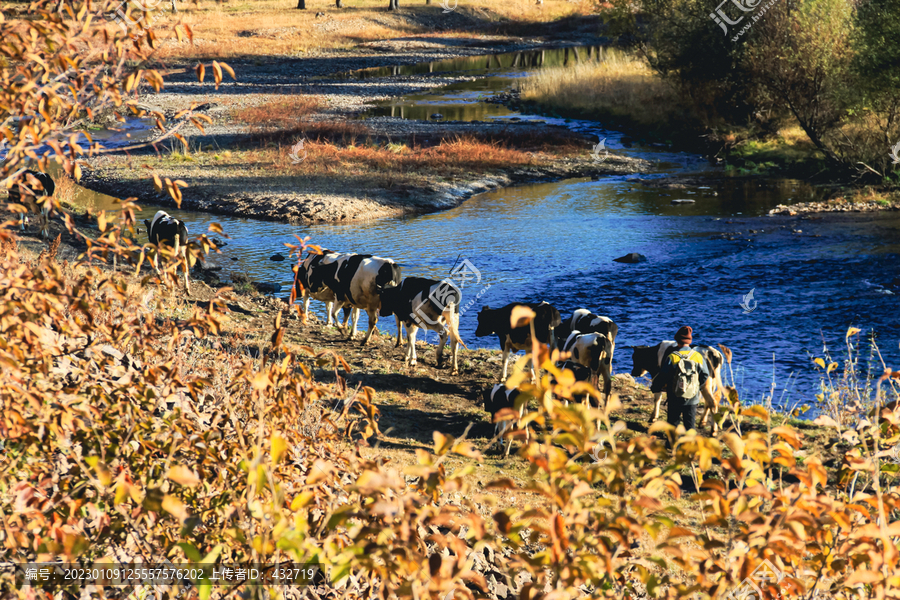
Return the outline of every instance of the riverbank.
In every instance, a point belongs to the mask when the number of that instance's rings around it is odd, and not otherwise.
[[[137,160],[115,153],[90,159],[82,183],[87,188],[117,197],[136,197],[143,203],[173,206],[173,199],[152,189],[151,176],[186,182],[181,208],[223,214],[298,223],[345,222],[438,211],[457,206],[471,195],[492,189],[529,182],[635,173],[651,168],[648,161],[612,153],[601,161],[592,156],[593,140],[559,126],[526,122],[475,122],[411,121],[385,117],[360,121],[352,119],[369,104],[384,98],[474,79],[467,75],[402,76],[360,81],[348,75],[323,81],[315,78],[325,72],[345,70],[349,65],[346,54],[324,67],[328,60],[298,65],[297,84],[285,90],[274,83],[281,71],[266,65],[238,68],[238,82],[225,83],[216,95],[185,80],[186,72],[173,73],[163,93],[145,95],[143,103],[170,116],[194,103],[214,122],[201,132],[190,126],[181,130],[187,144],[168,140],[156,154],[150,149],[136,151]],[[429,57],[465,56],[486,50],[446,46]],[[396,56],[383,56],[375,63],[380,66],[398,60]],[[373,66],[370,58],[361,56],[354,67]]]
[[[799,126],[786,124],[776,127],[738,126],[721,123],[711,127],[677,91],[671,82],[665,81],[637,56],[616,49],[606,49],[603,61],[582,63],[574,69],[548,69],[521,84],[520,88],[502,99],[504,104],[517,110],[568,118],[596,120],[625,133],[623,140],[628,144],[662,143],[672,148],[706,155],[729,176],[797,178],[819,186],[830,201],[773,209],[773,214],[845,211],[897,210],[900,205],[900,190],[890,182],[879,185],[861,183],[860,178],[834,177],[833,167]],[[657,181],[659,187],[677,186],[679,178]]]
[[[350,343],[340,329],[323,325],[313,313],[305,320],[283,300],[248,290],[241,293],[222,284],[210,285],[194,278],[190,296],[180,286],[172,290],[140,280],[154,274],[146,262],[140,274],[120,263],[118,272],[113,273],[111,264],[95,259],[90,266],[109,276],[119,277],[130,294],[138,293],[152,300],[143,304],[159,320],[171,320],[188,331],[193,310],[207,310],[210,301],[220,297],[225,301],[221,329],[209,339],[232,360],[241,361],[256,358],[264,351],[272,324],[280,312],[284,330],[283,342],[289,346],[310,348],[311,357],[334,353],[346,361],[347,368],[339,371],[342,389],[373,388],[381,433],[375,437],[350,436],[339,444],[344,451],[355,449],[368,459],[388,459],[402,466],[417,464],[417,452],[432,448],[435,430],[458,438],[468,431],[468,438],[485,455],[472,476],[482,483],[503,475],[523,484],[529,482],[529,462],[518,456],[504,457],[488,447],[495,433],[490,414],[483,410],[481,392],[497,383],[501,366],[501,351],[459,348],[459,376],[452,376],[448,367],[436,368],[435,346],[419,340],[419,362],[414,368],[404,365],[405,347],[396,348],[393,319],[384,319],[367,347],[360,347],[359,339]],[[613,359],[613,391],[622,405],[612,416],[624,425],[617,428],[617,438],[625,441],[648,433],[654,400],[644,380],[637,382],[629,375],[631,358],[627,349],[622,348]],[[837,484],[841,458],[850,445],[838,439],[832,429],[804,420],[773,413],[772,426],[788,424],[802,432],[803,445],[795,454],[806,458],[818,456],[828,469],[829,485]],[[77,264],[86,247],[82,237],[70,234],[54,220],[51,235],[62,239],[55,256],[49,258],[62,266],[64,272],[75,278],[83,267]],[[18,236],[17,247],[23,260],[34,264],[47,246],[34,235]],[[337,384],[331,364],[309,364],[313,377],[324,385]],[[100,233],[88,215],[75,214],[75,222],[81,234],[95,239]],[[189,406],[185,397],[183,410],[195,411],[200,422],[212,422],[215,406]],[[766,431],[763,420],[748,416],[741,418],[741,432]],[[503,499],[521,507],[530,500],[527,492],[508,494]],[[720,468],[714,465],[704,477],[721,476]],[[685,491],[690,491],[690,473],[685,471]],[[513,443],[515,451],[522,441],[517,437]],[[726,431],[733,421],[726,420]]]

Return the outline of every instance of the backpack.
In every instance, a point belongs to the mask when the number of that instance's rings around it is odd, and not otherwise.
[[[694,397],[699,393],[700,389],[699,377],[700,373],[700,368],[697,362],[690,360],[691,355],[696,351],[688,350],[687,354],[680,352],[676,352],[681,359],[675,364],[675,376],[672,388],[673,394],[679,398],[690,399]]]

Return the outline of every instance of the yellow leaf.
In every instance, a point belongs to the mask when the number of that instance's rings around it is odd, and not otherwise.
[[[184,522],[188,515],[188,510],[185,504],[176,497],[171,495],[165,495],[162,502],[162,509],[177,518],[180,522]]]
[[[299,494],[291,503],[290,507],[292,511],[296,511],[306,506],[314,499],[315,495],[312,491],[307,491]]]
[[[768,420],[768,413],[763,407],[758,405],[755,405],[743,410],[742,411],[742,415],[746,417],[756,417],[764,420]]]
[[[522,327],[528,325],[536,315],[534,311],[528,307],[523,305],[517,305],[512,310],[510,320],[511,326],[514,328]]]
[[[837,362],[833,362],[828,365],[827,369],[827,373],[830,373],[839,366]]]
[[[271,459],[273,463],[278,463],[288,449],[288,444],[286,440],[278,434],[274,434],[271,439]]]
[[[200,482],[199,476],[192,470],[183,466],[177,465],[170,468],[167,477],[174,482],[187,487],[192,487],[197,486]]]
[[[271,382],[266,372],[262,371],[255,374],[251,379],[251,384],[253,388],[260,391],[265,389],[271,385]]]
[[[815,358],[813,362],[821,368],[826,368],[826,364],[822,358]]]
[[[849,338],[850,336],[858,334],[861,330],[861,329],[853,327],[850,327],[847,332],[846,337]]]

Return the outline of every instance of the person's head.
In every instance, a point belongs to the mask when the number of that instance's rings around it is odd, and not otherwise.
[[[675,335],[675,341],[678,343],[679,347],[689,346],[692,341],[692,328],[689,326],[682,326]]]

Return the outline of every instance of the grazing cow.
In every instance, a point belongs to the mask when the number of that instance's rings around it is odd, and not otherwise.
[[[10,203],[22,204],[31,212],[40,216],[41,236],[45,240],[49,235],[49,213],[51,206],[48,202],[39,203],[38,198],[54,196],[55,188],[55,183],[49,174],[31,170],[25,170],[18,182],[9,189],[8,194]],[[20,217],[20,229],[24,231],[26,218],[24,212]]]
[[[367,344],[376,326],[381,305],[381,293],[384,289],[400,285],[401,269],[394,261],[369,255],[350,254],[341,256],[330,264],[322,265],[323,281],[335,294],[335,301],[359,310],[353,312],[352,325],[348,339],[352,340],[356,333],[359,311],[366,310],[369,322],[367,332],[362,342],[362,346]],[[344,327],[347,322],[345,316]]]
[[[610,350],[607,358],[609,363],[610,371],[612,375],[612,363],[615,346],[615,341],[618,331],[618,327],[610,318],[591,313],[586,309],[582,309],[575,310],[571,317],[563,321],[560,327],[555,332],[558,339],[562,340],[567,339],[571,332],[578,331],[584,334],[591,333],[597,333],[606,337],[610,343]]]
[[[396,317],[399,341],[402,324],[406,324],[408,345],[406,357],[406,363],[411,366],[416,365],[416,337],[419,327],[439,332],[440,342],[437,351],[437,367],[442,367],[444,347],[449,337],[451,354],[452,374],[458,374],[458,346],[461,341],[458,331],[460,297],[457,290],[445,282],[417,277],[406,277],[398,286],[385,288],[381,292],[381,302],[380,317],[389,317],[392,313]]]
[[[325,272],[324,265],[328,265],[350,255],[337,253],[324,249],[322,254],[309,253],[299,266],[295,280],[295,285],[298,294],[303,300],[304,319],[308,316],[310,299],[316,299],[324,302],[326,306],[327,318],[327,326],[337,322],[337,313],[343,306],[345,310],[344,325],[351,315],[343,304],[338,302],[334,291],[324,283]],[[352,309],[358,314],[358,309]]]
[[[500,411],[506,408],[514,409],[521,392],[517,389],[508,389],[502,384],[498,384],[490,388],[485,388],[482,393],[484,409],[492,415],[492,422]],[[511,420],[496,421],[494,436],[502,446],[502,438],[513,425]],[[518,411],[520,420],[524,414],[528,402],[523,398]],[[505,456],[509,455],[512,442],[511,437],[507,442]],[[530,432],[526,425],[526,443],[530,436]]]
[[[598,333],[582,333],[576,330],[571,332],[562,345],[561,350],[570,353],[572,361],[589,369],[591,374],[591,382],[597,389],[601,373],[604,381],[603,395],[608,398],[611,390],[611,377],[609,356],[612,352],[611,343],[605,335]]]
[[[698,345],[691,347],[700,353],[705,361],[710,375],[701,390],[705,403],[705,410],[700,422],[701,427],[705,426],[708,416],[712,413],[716,415],[721,397],[735,388],[723,385],[722,374],[727,355],[730,361],[731,352],[727,347],[720,345],[721,351],[709,346]],[[631,373],[632,377],[638,377],[647,372],[654,378],[659,372],[665,358],[677,348],[677,343],[673,341],[664,341],[654,346],[633,346],[633,368]],[[654,410],[651,418],[651,422],[659,418],[662,392],[654,394]],[[714,434],[717,429],[717,424],[713,418],[712,428]]]
[[[520,305],[529,306],[536,314],[534,321],[534,329],[537,341],[548,345],[551,349],[556,347],[556,340],[553,330],[561,324],[561,318],[557,309],[545,302],[539,303],[513,303],[499,309],[491,309],[485,305],[478,315],[478,324],[475,333],[476,337],[483,337],[494,334],[498,336],[503,353],[503,363],[501,381],[505,381],[507,377],[509,355],[520,350],[528,350],[532,348],[531,329],[530,325],[514,328],[511,324],[511,316],[513,308]],[[533,377],[536,376],[533,361],[531,367]]]
[[[147,230],[149,242],[160,248],[164,245],[174,247],[174,255],[187,259],[188,230],[184,222],[173,217],[164,211],[160,210],[154,216],[153,220],[144,220]],[[186,264],[184,275],[186,289],[189,294],[190,289],[188,268]],[[159,275],[158,256],[158,251],[153,258],[153,267]]]

